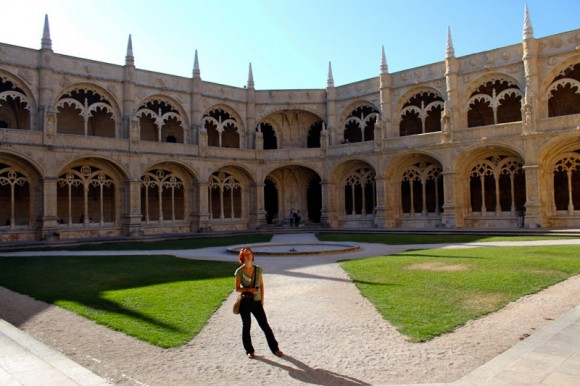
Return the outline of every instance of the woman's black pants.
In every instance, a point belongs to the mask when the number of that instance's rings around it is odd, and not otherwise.
[[[252,343],[250,331],[251,329],[251,314],[253,314],[266,337],[269,348],[274,353],[279,350],[278,343],[268,323],[266,315],[262,305],[261,301],[252,301],[242,301],[240,308],[240,315],[243,323],[242,338],[244,348],[247,354],[253,354],[255,351]]]

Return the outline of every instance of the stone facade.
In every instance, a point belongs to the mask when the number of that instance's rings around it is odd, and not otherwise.
[[[390,74],[383,50],[378,77],[335,87],[330,65],[326,89],[290,90],[256,90],[250,65],[247,87],[239,88],[203,81],[196,54],[191,79],[136,69],[130,37],[124,67],[53,53],[47,18],[39,51],[0,43],[0,241],[35,240],[129,236],[288,226],[291,212],[298,212],[302,223],[337,228],[451,228],[580,227],[580,205],[580,29],[536,40],[526,9],[522,43],[462,57],[455,57],[450,31],[444,61]]]

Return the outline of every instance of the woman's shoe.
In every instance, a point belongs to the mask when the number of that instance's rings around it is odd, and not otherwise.
[[[249,353],[247,354],[248,358],[253,359],[257,356],[253,353]]]
[[[279,356],[277,357],[282,357],[284,355],[282,351],[279,350],[275,352],[274,355]]]

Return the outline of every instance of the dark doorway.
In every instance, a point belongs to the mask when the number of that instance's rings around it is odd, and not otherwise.
[[[274,183],[271,179],[266,179],[264,186],[264,198],[267,224],[273,224],[277,223],[278,219],[278,192],[276,187]]]
[[[321,212],[322,204],[322,198],[321,181],[320,176],[316,175],[311,178],[309,183],[307,193],[307,197],[308,217],[311,223],[320,223]]]

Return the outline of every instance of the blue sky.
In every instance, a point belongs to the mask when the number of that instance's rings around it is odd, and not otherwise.
[[[124,64],[128,35],[132,34],[136,68],[188,77],[192,74],[194,51],[198,50],[202,80],[241,87],[247,82],[248,64],[252,63],[256,89],[301,89],[326,87],[328,63],[332,62],[334,79],[337,86],[377,76],[379,71],[381,46],[385,47],[389,71],[394,72],[444,60],[447,26],[451,27],[456,56],[462,56],[521,42],[524,5],[528,4],[535,37],[539,38],[580,28],[580,0],[488,0],[484,1],[356,0],[351,1],[329,0],[183,0],[179,1],[117,0],[81,1],[77,0],[5,1],[0,7],[3,17],[0,26],[0,42],[39,49],[44,17],[48,13],[54,52],[116,64]]]

